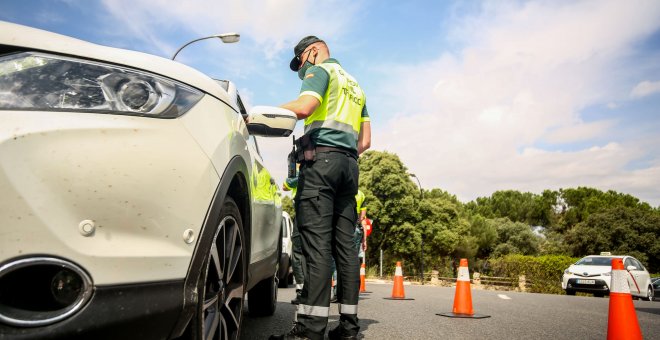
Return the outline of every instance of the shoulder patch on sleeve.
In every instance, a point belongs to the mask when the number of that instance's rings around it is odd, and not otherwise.
[[[305,78],[305,79],[314,77],[314,73],[310,73],[306,75]]]

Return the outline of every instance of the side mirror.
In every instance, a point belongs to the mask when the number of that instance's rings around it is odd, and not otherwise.
[[[265,106],[255,106],[249,112],[247,120],[247,128],[250,134],[257,136],[270,137],[288,137],[293,131],[298,118],[295,113],[289,110],[277,107]]]
[[[629,271],[637,270],[637,267],[632,265],[628,265],[626,269]]]

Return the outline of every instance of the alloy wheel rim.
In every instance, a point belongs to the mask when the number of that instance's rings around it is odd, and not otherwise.
[[[220,223],[213,241],[209,255],[204,293],[204,303],[202,309],[203,318],[202,325],[203,339],[221,339],[225,340],[238,338],[244,300],[244,271],[243,262],[244,250],[238,224],[232,216],[227,216]]]

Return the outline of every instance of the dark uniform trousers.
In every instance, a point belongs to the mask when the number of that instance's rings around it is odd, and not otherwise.
[[[359,292],[359,264],[356,260],[358,254],[353,242],[355,223],[357,218],[355,197],[358,187],[358,167],[356,157],[347,152],[330,151],[317,153],[315,161],[306,161],[302,163],[299,178],[297,196],[295,200],[299,232],[301,237],[303,254],[305,258],[304,285],[297,313],[297,321],[306,331],[307,336],[313,339],[323,339],[326,330],[329,312],[331,283],[331,260],[335,258],[338,272],[337,293],[340,317],[340,326],[344,329],[343,334],[356,335],[359,330],[357,311]]]
[[[292,260],[291,258],[293,272],[296,282],[296,289],[302,289],[298,287],[302,287],[304,282],[304,260],[302,250],[302,243],[300,234],[298,231],[297,222],[298,224],[297,217],[293,225],[293,229],[291,238],[292,240]]]

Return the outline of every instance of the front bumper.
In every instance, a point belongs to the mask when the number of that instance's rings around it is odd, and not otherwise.
[[[593,293],[600,293],[609,294],[609,279],[607,280],[602,277],[588,277],[584,278],[578,277],[566,278],[562,283],[562,288],[566,290],[570,290],[578,292]],[[593,284],[589,283],[579,282],[579,280],[593,281]]]
[[[126,285],[96,287],[92,298],[80,312],[61,322],[46,326],[30,328],[21,328],[0,324],[0,338],[17,339],[164,339],[169,337],[182,309],[183,297],[183,280]]]
[[[219,179],[209,159],[179,119],[156,119],[105,114],[28,111],[0,111],[0,222],[3,234],[0,240],[0,262],[16,257],[43,254],[75,261],[89,273],[94,283],[101,286],[182,279],[186,274],[195,244],[184,241],[184,231],[192,228],[196,239]],[[92,233],[82,233],[82,225],[91,225]],[[194,115],[205,107],[192,109],[188,114]]]

